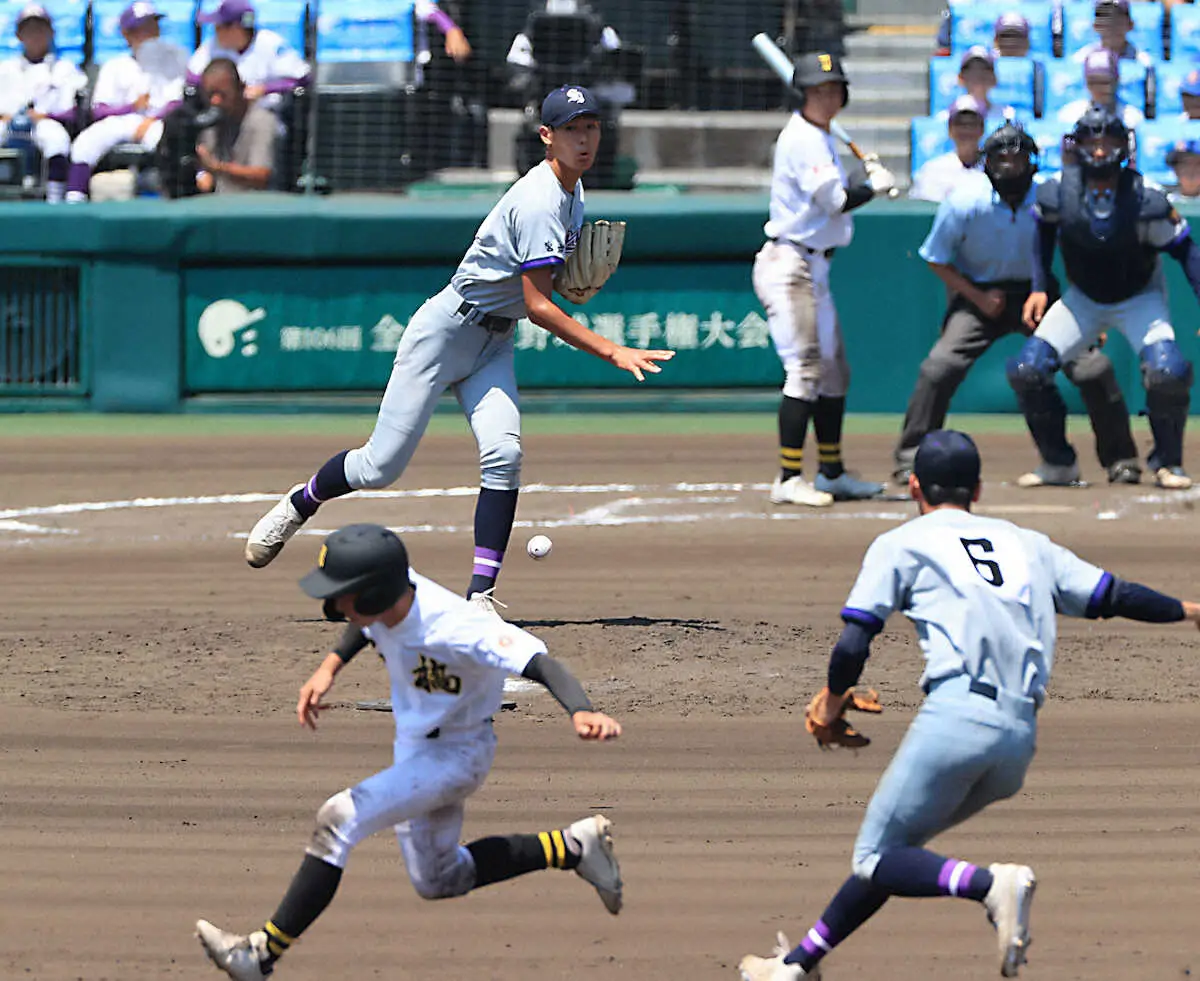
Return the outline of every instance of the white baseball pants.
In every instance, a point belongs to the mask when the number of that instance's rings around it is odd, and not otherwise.
[[[329,799],[318,811],[316,831],[306,853],[343,869],[354,846],[384,828],[394,828],[409,877],[418,895],[429,900],[463,895],[475,885],[475,865],[470,853],[460,842],[465,800],[483,785],[493,763],[496,740],[490,721],[471,729],[440,733],[437,739],[396,739],[393,765]]]
[[[837,398],[845,396],[849,382],[849,371],[836,310],[829,284],[830,260],[820,253],[809,253],[799,246],[768,241],[756,256],[753,272],[753,284],[760,301],[767,312],[769,331],[785,370],[784,396],[812,402],[821,396]]]
[[[138,130],[144,120],[143,116],[136,114],[125,114],[105,118],[94,123],[79,134],[71,147],[70,159],[74,163],[84,163],[94,168],[105,154],[120,144],[134,142]],[[153,120],[140,142],[143,147],[151,150],[157,147],[163,132],[162,120]]]
[[[66,156],[69,152],[71,142],[68,133],[63,125],[55,120],[49,119],[42,119],[35,123],[33,129],[33,142],[46,159],[58,156]],[[8,124],[0,121],[0,144],[7,139],[8,131]]]
[[[345,460],[345,477],[353,489],[386,487],[398,479],[410,461],[443,392],[452,388],[469,422],[479,448],[482,487],[495,490],[518,489],[522,456],[519,401],[515,377],[513,330],[496,334],[476,325],[466,324],[456,312],[463,299],[449,286],[421,306],[408,325],[401,340],[372,435],[366,445],[349,453]]]

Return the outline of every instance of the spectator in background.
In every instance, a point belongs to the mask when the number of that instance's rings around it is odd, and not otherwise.
[[[1200,119],[1200,71],[1193,70],[1184,78],[1180,88],[1183,107],[1182,119]]]
[[[1028,20],[1019,12],[1011,11],[1003,14],[997,19],[994,26],[993,50],[996,57],[1029,57],[1030,47],[1030,26]]]
[[[460,65],[471,57],[472,48],[463,31],[446,11],[439,8],[437,3],[432,0],[416,0],[413,12],[419,21],[435,25],[444,36],[444,53]]]
[[[910,198],[941,202],[957,187],[971,180],[982,179],[982,154],[980,145],[984,131],[984,110],[971,95],[960,95],[949,110],[948,131],[955,148],[929,160],[916,171],[909,193]]]
[[[209,105],[221,110],[222,116],[217,124],[203,131],[195,152],[201,167],[196,186],[203,192],[224,193],[267,189],[273,172],[278,122],[270,111],[248,99],[246,88],[236,64],[230,59],[218,58],[209,63],[201,78],[201,89]]]
[[[1166,161],[1176,175],[1177,194],[1191,198],[1200,197],[1200,141],[1196,140],[1178,141],[1167,155]]]
[[[1134,60],[1152,72],[1154,68],[1154,60],[1148,53],[1139,51],[1133,43],[1127,38],[1134,25],[1128,0],[1096,0],[1094,10],[1094,27],[1100,39],[1083,47],[1072,56],[1076,62],[1084,62],[1092,52],[1100,50],[1110,51],[1119,59]]]
[[[207,66],[215,59],[224,58],[235,64],[245,85],[245,97],[252,102],[292,90],[308,80],[310,67],[282,36],[271,30],[258,28],[256,10],[251,0],[222,0],[218,8],[210,14],[199,14],[199,23],[213,25],[215,37],[205,40],[188,61],[188,85],[198,85]]]
[[[1012,108],[995,104],[990,101],[990,94],[997,84],[994,55],[989,49],[981,45],[974,45],[964,53],[960,62],[959,83],[966,93],[976,100],[985,112],[985,127],[992,128],[1002,125],[1006,120],[1006,111]],[[944,110],[938,115],[948,120],[948,110]]]
[[[93,170],[105,154],[122,143],[138,143],[150,151],[157,147],[164,130],[162,119],[182,98],[189,53],[178,45],[160,38],[160,21],[164,16],[147,0],[138,0],[127,7],[120,16],[119,27],[130,52],[110,59],[101,66],[92,95],[92,124],[77,136],[72,146],[67,195],[68,202],[86,202]]]
[[[1132,133],[1144,120],[1143,112],[1118,98],[1119,74],[1119,64],[1116,56],[1109,49],[1094,49],[1083,62],[1084,81],[1089,97],[1076,100],[1063,107],[1058,114],[1058,121],[1070,129],[1091,104],[1103,106],[1113,110]]]
[[[45,159],[47,176],[46,201],[59,204],[64,198],[69,167],[68,154],[71,140],[63,123],[73,119],[79,92],[86,86],[87,78],[75,65],[58,59],[54,51],[54,31],[52,17],[41,4],[30,3],[20,10],[15,31],[22,47],[22,54],[0,62],[0,147],[9,140],[10,125],[15,118],[25,117],[32,128],[32,141]]]

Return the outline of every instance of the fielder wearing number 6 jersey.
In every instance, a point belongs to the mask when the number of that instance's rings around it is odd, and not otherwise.
[[[407,467],[443,392],[453,388],[478,442],[482,484],[475,512],[475,564],[467,593],[493,614],[492,591],[504,557],[516,511],[522,456],[519,403],[515,379],[513,333],[517,320],[524,316],[566,342],[644,380],[644,372],[660,372],[657,362],[671,359],[673,352],[622,347],[582,326],[551,301],[555,286],[576,303],[591,297],[596,287],[582,289],[572,256],[584,225],[582,174],[594,163],[600,139],[599,107],[593,96],[581,86],[566,86],[549,93],[542,106],[540,133],[547,159],[514,184],[483,222],[449,285],[419,309],[403,333],[373,433],[365,446],[332,456],[306,483],[296,485],[251,529],[244,554],[250,566],[265,567],[323,503],[360,489],[385,487],[396,481]],[[589,260],[615,261],[614,255],[595,255],[588,249]],[[612,269],[606,265],[593,282],[607,278]],[[571,275],[569,280],[555,279],[560,271]]]
[[[819,977],[821,960],[877,912],[890,897],[954,896],[982,903],[997,932],[1000,974],[1016,977],[1030,941],[1030,910],[1036,882],[1032,869],[1019,863],[982,866],[937,854],[923,847],[934,837],[1020,789],[1036,747],[1036,714],[1044,699],[1054,660],[1057,614],[1087,618],[1119,616],[1149,622],[1200,621],[1200,604],[1185,603],[1113,576],[1039,534],[999,519],[976,516],[969,510],[980,494],[980,458],[973,442],[963,433],[940,430],[928,434],[919,445],[909,486],[922,516],[879,537],[870,547],[842,614],[846,626],[831,656],[827,687],[809,705],[811,731],[831,742],[845,741],[844,712],[865,664],[870,642],[893,612],[901,612],[914,623],[926,664],[920,685],[927,696],[869,803],[854,849],[851,875],[797,948],[791,949],[782,935],[774,957],[745,956],[739,966],[744,981],[786,981]]]
[[[549,832],[488,837],[460,846],[465,800],[482,785],[491,769],[496,743],[491,716],[500,709],[504,677],[514,673],[543,684],[570,714],[575,732],[584,740],[603,741],[620,736],[621,726],[607,715],[594,711],[579,682],[533,636],[485,612],[409,569],[406,549],[396,535],[381,526],[360,523],[332,533],[319,552],[318,565],[300,583],[309,596],[323,600],[327,618],[351,621],[341,642],[301,689],[297,712],[300,722],[313,728],[337,673],[369,641],[376,646],[389,672],[396,729],[393,766],[328,799],[317,812],[315,829],[302,864],[274,915],[248,937],[226,932],[201,919],[196,933],[208,957],[235,981],[259,981],[272,973],[277,961],[331,903],[352,849],[369,835],[393,827],[414,889],[425,900],[455,897],[486,885],[547,868],[572,870],[594,887],[610,914],[620,912],[622,885],[608,819],[597,815]]]

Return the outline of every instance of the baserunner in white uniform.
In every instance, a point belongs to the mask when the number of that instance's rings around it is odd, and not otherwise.
[[[101,66],[92,97],[92,124],[77,136],[71,147],[71,166],[68,177],[67,202],[87,201],[92,172],[104,155],[122,143],[137,143],[149,150],[156,149],[163,134],[163,119],[182,99],[189,54],[182,47],[160,37],[160,20],[164,17],[149,0],[138,0],[125,8],[120,17],[120,29],[130,52],[111,58]]]
[[[971,504],[979,500],[981,461],[973,441],[961,432],[939,430],[929,433],[918,447],[909,487],[922,516],[875,539],[842,612],[845,627],[830,660],[827,686],[808,707],[812,721],[824,727],[836,725],[864,668],[872,639],[892,613],[902,613],[913,622],[926,665],[920,683],[926,698],[871,799],[853,850],[852,873],[797,948],[791,949],[782,933],[775,957],[746,956],[739,965],[743,981],[789,981],[819,977],[821,960],[875,914],[890,897],[958,897],[983,904],[996,930],[1001,975],[1017,976],[1030,940],[1030,911],[1035,885],[1034,871],[1026,865],[1000,863],[984,866],[934,853],[924,847],[933,837],[1020,790],[1036,748],[1036,715],[1044,700],[1054,662],[1057,614],[1090,618],[1118,616],[1150,623],[1200,622],[1200,604],[1179,601],[1107,573],[1042,535],[1002,520],[971,514]]]
[[[861,480],[848,473],[842,464],[841,439],[849,370],[829,280],[830,262],[836,250],[850,244],[854,224],[849,212],[894,187],[894,177],[875,159],[866,161],[867,179],[849,187],[829,125],[848,100],[849,85],[839,59],[826,53],[807,53],[797,59],[792,88],[802,102],[781,133],[775,149],[769,219],[764,228],[768,240],[754,260],[753,286],[767,314],[770,333],[786,373],[778,419],[781,469],[770,492],[771,503],[822,507],[839,500],[867,499],[882,493],[883,484]],[[820,467],[813,485],[803,478],[803,454],[810,418],[816,432]]]
[[[379,525],[357,524],[333,532],[320,549],[317,566],[300,583],[311,597],[323,600],[327,618],[350,621],[344,638],[301,689],[297,710],[300,722],[315,729],[322,702],[346,662],[369,642],[375,645],[389,672],[395,728],[394,765],[329,798],[316,813],[316,826],[302,863],[272,918],[247,936],[226,932],[201,919],[196,933],[209,958],[235,981],[260,981],[272,973],[277,961],[331,903],[353,847],[378,831],[394,828],[412,884],[422,899],[459,897],[474,889],[547,868],[572,870],[595,888],[609,913],[620,912],[622,885],[608,818],[595,814],[559,830],[488,837],[460,845],[465,800],[482,786],[491,768],[496,745],[491,716],[500,709],[504,678],[515,674],[543,684],[569,713],[575,733],[588,742],[618,738],[622,728],[613,718],[594,710],[579,683],[537,638],[485,612],[410,569],[405,547],[395,534]],[[395,930],[390,916],[380,929]]]
[[[525,316],[563,341],[643,380],[645,372],[659,373],[657,362],[669,360],[674,352],[623,347],[580,325],[551,300],[556,274],[574,250],[585,218],[582,174],[594,163],[600,138],[599,103],[580,86],[565,86],[550,93],[543,102],[540,131],[547,159],[515,183],[482,223],[450,283],[418,310],[403,333],[373,433],[364,447],[335,454],[306,482],[295,486],[251,530],[245,550],[246,561],[255,568],[266,566],[322,504],[360,489],[386,487],[400,478],[412,457],[442,394],[452,388],[477,439],[482,478],[475,514],[475,561],[467,595],[494,613],[492,592],[502,564],[516,513],[522,456],[519,402],[514,371],[514,327]]]

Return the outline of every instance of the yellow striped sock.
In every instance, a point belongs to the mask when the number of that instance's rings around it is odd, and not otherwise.
[[[547,832],[539,832],[538,837],[543,849],[547,868],[553,867],[554,849],[552,841],[551,834]]]
[[[264,930],[267,935],[267,947],[272,959],[276,959],[286,952],[295,941],[295,939],[282,931],[270,920],[264,926]]]
[[[798,473],[802,471],[803,465],[804,452],[803,448],[793,448],[781,447],[780,452],[780,465],[783,470]]]
[[[837,463],[841,462],[841,443],[818,443],[819,463]]]

